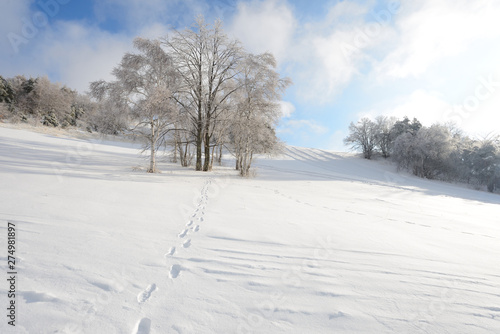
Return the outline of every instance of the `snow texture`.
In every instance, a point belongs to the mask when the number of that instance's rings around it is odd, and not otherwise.
[[[15,222],[17,229],[17,266],[19,277],[16,300],[18,315],[16,327],[7,326],[6,318],[0,322],[0,333],[438,333],[500,333],[500,196],[398,173],[388,164],[324,150],[288,147],[282,156],[271,159],[259,157],[256,178],[241,178],[229,167],[219,167],[210,173],[202,173],[159,161],[163,173],[148,174],[132,168],[146,163],[136,146],[130,144],[60,137],[0,127],[0,251],[0,270],[6,274],[7,222]],[[6,281],[0,285],[0,296],[6,296],[8,289]],[[5,311],[7,298],[0,299]]]

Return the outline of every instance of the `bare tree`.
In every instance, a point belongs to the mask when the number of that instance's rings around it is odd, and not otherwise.
[[[351,123],[349,127],[349,134],[344,140],[344,144],[349,146],[354,150],[361,149],[365,158],[370,159],[374,151],[377,140],[377,128],[374,122],[367,118],[362,118],[357,124]]]
[[[248,176],[254,154],[261,153],[272,153],[277,147],[279,142],[274,129],[280,117],[280,108],[278,103],[284,90],[291,84],[290,78],[281,78],[276,71],[276,61],[272,54],[266,53],[258,55],[247,55],[240,65],[241,74],[238,79],[240,88],[235,96],[236,110],[231,131],[232,142],[236,158],[236,167],[242,176]]]
[[[177,73],[174,68],[173,60],[168,53],[163,50],[159,41],[150,40],[137,37],[134,41],[135,48],[139,50],[138,54],[126,53],[121,62],[113,71],[116,81],[111,82],[99,81],[91,83],[91,94],[99,100],[108,99],[116,106],[125,111],[129,110],[136,123],[133,129],[146,140],[146,149],[150,149],[150,161],[148,172],[152,173],[157,171],[156,164],[156,152],[163,143],[166,134],[172,129],[176,119],[177,109],[173,97],[177,83]]]
[[[376,146],[384,158],[388,158],[390,155],[394,139],[392,129],[397,119],[394,117],[381,116],[377,116],[375,120],[376,124]]]
[[[183,31],[174,31],[173,35],[162,39],[164,45],[174,57],[178,74],[182,79],[182,83],[179,96],[176,96],[177,101],[186,111],[195,131],[196,157],[196,170],[208,171],[210,167],[210,150],[212,138],[217,126],[216,120],[222,111],[222,107],[238,87],[229,85],[237,74],[237,66],[242,50],[239,43],[234,40],[230,40],[223,30],[221,21],[216,21],[212,28],[207,25],[201,15],[196,19],[195,30],[187,29]],[[202,165],[202,156],[204,152],[204,161]]]

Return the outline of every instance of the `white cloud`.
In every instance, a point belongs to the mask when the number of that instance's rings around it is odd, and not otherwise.
[[[242,42],[245,48],[253,53],[271,52],[280,63],[287,57],[290,51],[291,43],[296,25],[295,18],[291,9],[285,1],[276,0],[268,1],[259,1],[255,0],[250,2],[238,2],[237,11],[228,26],[228,30],[231,34]]]
[[[367,63],[372,61],[370,52],[377,48],[384,41],[388,40],[392,32],[389,24],[392,20],[393,14],[387,9],[383,10],[389,14],[380,16],[369,12],[370,4],[362,5],[354,2],[344,1],[333,5],[323,20],[307,24],[298,38],[294,51],[296,55],[294,59],[297,63],[296,70],[300,79],[302,97],[309,101],[320,103],[330,102],[357,76],[361,74],[360,69]],[[366,17],[371,17],[368,22]]]
[[[500,113],[498,113],[500,102],[500,81],[497,81],[498,86],[492,89],[491,94],[486,94],[486,90],[482,89],[481,92],[485,94],[486,98],[478,98],[473,90],[470,95],[467,95],[461,103],[453,104],[446,101],[441,94],[420,89],[416,90],[409,95],[405,96],[401,96],[393,99],[390,106],[382,110],[370,110],[362,112],[357,115],[358,119],[365,117],[372,119],[379,115],[394,116],[401,120],[406,116],[411,119],[416,118],[425,126],[429,126],[436,123],[444,124],[452,121],[468,134],[472,136],[483,136],[491,133],[495,133],[499,134],[498,125],[500,122]]]
[[[18,37],[26,40],[24,32],[28,31],[30,33],[29,37],[31,37],[31,31],[22,29],[27,25],[32,25],[32,17],[29,9],[31,1],[27,0],[19,0],[17,1],[6,1],[2,2],[2,8],[0,12],[0,49],[4,51],[1,52],[12,55],[18,53],[18,46],[21,45],[16,42],[20,40]]]
[[[423,74],[433,65],[444,59],[459,55],[473,45],[476,41],[500,36],[500,27],[498,19],[500,15],[500,3],[488,0],[478,0],[474,1],[462,0],[426,0],[419,2],[403,2],[397,21],[396,28],[399,35],[397,46],[388,53],[383,61],[376,66],[375,70],[378,75],[398,78],[417,77]]]
[[[289,120],[284,123],[283,127],[280,128],[279,133],[284,134],[294,134],[298,132],[296,131],[310,133],[312,134],[319,135],[326,133],[329,130],[314,120],[307,120],[301,119],[303,120]]]
[[[295,111],[295,107],[291,102],[285,101],[279,101],[281,113],[282,116],[281,117],[285,118],[289,118]]]
[[[111,73],[112,69],[118,64],[125,52],[132,49],[132,38],[124,35],[111,34],[98,29],[82,25],[78,23],[60,22],[45,37],[38,45],[38,52],[41,65],[46,72],[58,77],[61,82],[81,92],[88,90],[88,86],[91,81],[102,79],[108,80],[112,78]]]
[[[411,119],[416,118],[425,126],[429,126],[437,122],[443,123],[447,121],[443,116],[447,110],[452,106],[443,100],[439,93],[435,92],[431,92],[421,89],[417,89],[409,95],[396,97],[390,102],[390,106],[381,110],[374,109],[358,113],[357,118],[367,117],[373,120],[377,116],[381,115],[392,116],[402,119],[406,116]]]

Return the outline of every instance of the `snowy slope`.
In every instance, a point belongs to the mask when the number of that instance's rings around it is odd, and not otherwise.
[[[398,174],[390,165],[322,150],[291,147],[279,158],[259,160],[255,179],[241,179],[229,168],[219,168],[212,173],[197,173],[165,162],[161,164],[162,174],[149,175],[133,167],[147,164],[132,145],[64,138],[0,127],[0,271],[7,273],[7,222],[15,223],[17,228],[17,316],[15,329],[7,325],[6,316],[0,323],[0,333],[484,333],[500,333],[500,196]],[[0,284],[0,307],[6,310],[8,282]]]

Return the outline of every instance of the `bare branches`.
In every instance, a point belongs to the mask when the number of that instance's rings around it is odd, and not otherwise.
[[[116,80],[112,82],[97,81],[91,84],[92,95],[98,100],[106,100],[123,109],[134,119],[134,131],[147,138],[147,147],[151,149],[150,171],[155,171],[154,156],[159,145],[165,143],[167,133],[172,133],[175,156],[179,153],[183,166],[190,153],[191,143],[196,147],[196,170],[209,171],[212,166],[216,149],[220,161],[223,147],[229,141],[246,144],[247,172],[254,153],[271,151],[270,146],[277,142],[274,128],[279,118],[279,107],[277,102],[291,81],[280,77],[276,70],[276,59],[270,54],[248,55],[239,42],[228,37],[223,30],[221,21],[217,21],[211,26],[205,23],[203,16],[198,16],[192,29],[172,32],[169,36],[156,40],[138,38],[134,39],[134,46],[138,52],[125,54],[120,63],[113,71]]]

